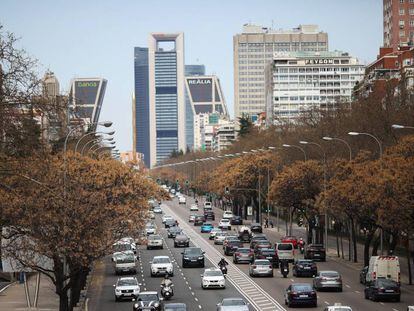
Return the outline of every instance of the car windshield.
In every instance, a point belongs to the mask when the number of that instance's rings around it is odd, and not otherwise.
[[[254,235],[253,240],[259,241],[260,240],[267,240],[266,236],[255,236]]]
[[[167,257],[162,257],[160,258],[155,258],[153,259],[153,263],[157,264],[162,263],[170,263],[170,259]]]
[[[210,223],[204,223],[203,226],[212,226],[212,224]]]
[[[135,260],[135,258],[133,254],[122,254],[116,257],[116,263],[133,263]]]
[[[187,311],[186,307],[184,306],[165,306],[164,309],[164,311]]]
[[[183,234],[180,234],[176,236],[176,239],[187,239],[187,236]]]
[[[118,282],[118,286],[131,286],[138,285],[138,283],[136,279],[120,279]]]
[[[320,276],[331,278],[335,278],[339,277],[339,274],[338,273],[333,271],[328,271],[330,272],[320,272]]]
[[[267,260],[257,260],[253,263],[256,265],[270,265],[270,262]]]
[[[302,284],[298,285],[292,285],[292,289],[298,292],[303,292],[312,291],[312,286],[309,284]]]
[[[245,305],[245,302],[243,300],[239,299],[224,299],[222,303],[222,306],[240,306]]]
[[[292,244],[278,244],[277,249],[280,250],[292,250],[293,248]]]
[[[139,295],[137,300],[140,301],[140,300],[143,301],[159,301],[158,295],[156,294],[150,294],[143,293],[139,294]]]
[[[151,234],[148,238],[148,240],[159,240],[162,238],[158,235],[152,235],[151,237]]]
[[[229,222],[229,220],[227,219],[222,219],[221,221],[222,223],[227,222]]]
[[[273,249],[262,249],[261,253],[264,255],[273,255],[275,254],[275,250]]]
[[[222,276],[222,272],[220,271],[205,271],[204,274],[204,276]]]
[[[378,279],[377,282],[378,286],[381,287],[393,287],[397,286],[397,283],[395,281],[388,279]]]
[[[219,237],[227,236],[226,235],[226,233],[222,232],[217,232],[216,236]]]
[[[129,244],[125,243],[126,244],[122,243],[123,244],[115,244],[113,248],[114,250],[114,252],[120,252],[130,250],[132,249],[132,246],[128,243]]]
[[[201,249],[197,248],[187,248],[184,252],[186,253],[184,254],[195,255],[201,255]]]

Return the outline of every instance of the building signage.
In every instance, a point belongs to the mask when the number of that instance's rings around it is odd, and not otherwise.
[[[334,60],[332,59],[306,59],[305,62],[306,65],[323,65],[334,64]]]
[[[210,79],[189,79],[188,82],[190,85],[199,84],[203,85],[204,84],[211,84],[212,82],[212,80]]]
[[[83,82],[78,82],[77,85],[79,87],[96,87],[98,86],[98,82],[94,81],[81,81]]]

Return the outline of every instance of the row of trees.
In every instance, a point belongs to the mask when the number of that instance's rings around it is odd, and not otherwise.
[[[356,99],[352,104],[341,105],[335,110],[312,110],[305,113],[294,123],[282,122],[263,131],[253,127],[246,133],[225,153],[240,156],[219,158],[213,153],[191,153],[167,162],[175,166],[154,170],[153,175],[184,175],[182,179],[190,179],[194,188],[201,192],[211,192],[225,198],[224,188],[228,187],[232,190],[230,197],[240,210],[251,204],[259,206],[258,191],[260,187],[261,206],[272,205],[274,212],[278,209],[288,218],[304,220],[310,232],[315,231],[317,241],[323,241],[324,214],[328,212],[330,230],[337,234],[338,257],[343,234],[347,235],[350,242],[349,260],[357,261],[357,241],[362,237],[364,244],[364,263],[368,264],[370,254],[377,254],[382,233],[387,251],[392,253],[398,245],[404,247],[410,257],[409,242],[414,237],[410,229],[414,223],[413,189],[414,183],[413,167],[414,163],[413,145],[414,137],[405,135],[410,134],[409,130],[397,131],[392,129],[392,124],[414,125],[414,104],[412,91],[407,89],[404,77],[396,88],[390,84],[367,97]],[[283,144],[298,145],[301,140],[318,143],[322,148],[326,157],[313,145],[302,145],[307,155],[307,162],[302,152],[296,148],[282,148]],[[369,133],[379,138],[382,146],[386,151],[382,157],[375,140],[365,136],[352,137],[346,134],[351,131]],[[345,139],[352,149],[351,159],[346,145],[335,141],[324,142],[323,136]],[[246,154],[242,151],[267,150],[276,146],[276,150]],[[213,157],[215,160],[197,161],[193,160]],[[187,163],[179,165],[173,163]]]
[[[96,157],[83,156],[72,151],[78,137],[74,137],[69,140],[68,152],[64,154],[62,150],[63,142],[70,128],[64,127],[60,140],[51,145],[42,139],[39,116],[57,113],[67,114],[67,102],[57,107],[55,99],[45,96],[42,92],[42,83],[36,74],[37,63],[24,52],[16,47],[15,35],[5,32],[0,25],[0,198],[0,230],[2,238],[1,258],[17,269],[40,272],[52,280],[59,298],[61,311],[72,310],[79,300],[81,290],[85,283],[86,276],[95,261],[111,252],[112,244],[121,238],[127,236],[137,237],[141,233],[148,209],[148,199],[153,197],[161,199],[163,194],[158,186],[143,173],[108,156]]]

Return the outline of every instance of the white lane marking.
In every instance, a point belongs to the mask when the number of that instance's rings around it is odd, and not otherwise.
[[[323,302],[327,305],[329,305],[329,302],[325,301]]]
[[[384,303],[382,302],[379,303],[382,305],[384,305]]]
[[[391,310],[395,311],[399,311],[400,310],[394,308]]]
[[[198,301],[198,298],[197,297],[193,298],[196,300],[194,301]]]
[[[346,284],[345,286],[348,288],[350,288],[352,287]]]
[[[199,309],[202,309],[201,305],[198,305]]]
[[[196,294],[193,292],[190,293],[194,296]]]
[[[360,294],[360,291],[355,291],[355,293]]]

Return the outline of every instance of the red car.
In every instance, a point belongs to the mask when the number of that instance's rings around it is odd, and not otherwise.
[[[294,236],[286,236],[281,239],[282,244],[283,243],[292,243],[295,249],[299,248],[298,247],[298,239]]]

